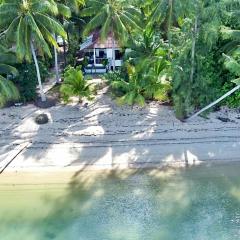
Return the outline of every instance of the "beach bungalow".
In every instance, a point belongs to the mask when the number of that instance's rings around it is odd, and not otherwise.
[[[109,34],[106,40],[105,41],[101,41],[99,31],[95,31],[95,32],[85,39],[85,40],[80,46],[80,54],[82,58],[82,62],[83,61],[87,62],[83,65],[85,65],[84,69],[85,73],[105,73],[109,70],[111,70],[115,67],[116,68],[118,68],[122,66],[123,51],[116,40],[112,38],[112,34]],[[114,50],[114,55],[113,53]],[[115,59],[114,57],[115,54]]]

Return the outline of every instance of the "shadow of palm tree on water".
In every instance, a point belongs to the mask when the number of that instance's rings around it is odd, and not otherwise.
[[[215,239],[227,239],[228,235],[237,240],[239,225],[238,221],[240,214],[240,178],[238,177],[239,165],[233,166],[224,166],[212,167],[200,166],[187,169],[143,170],[92,171],[83,171],[73,175],[70,182],[66,187],[64,194],[55,200],[43,198],[42,200],[46,206],[50,205],[49,212],[45,217],[34,222],[34,228],[40,228],[41,239],[70,239],[93,240],[97,239],[116,240],[124,239],[135,240],[144,239],[148,240],[159,239],[201,239],[210,236]]]

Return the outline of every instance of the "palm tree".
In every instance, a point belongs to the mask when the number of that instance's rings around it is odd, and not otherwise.
[[[233,52],[238,49],[239,49],[240,41],[240,32],[239,28],[234,27],[234,28],[224,26],[221,30],[222,36],[224,40],[228,40],[228,41],[224,47],[224,49],[223,50],[228,52],[228,54]],[[240,4],[237,0],[236,2],[232,2],[230,6],[230,3],[229,3],[225,5],[229,8],[228,10],[228,14],[231,16],[232,20],[237,20],[235,21],[239,22],[240,10],[239,11]],[[237,26],[239,26],[238,24]]]
[[[38,49],[38,53],[43,55],[46,54],[51,58],[51,53],[49,48],[49,44],[57,47],[57,43],[52,34],[57,34],[66,39],[66,34],[63,28],[52,16],[53,14],[57,15],[58,11],[57,7],[52,0],[44,0],[40,1],[36,0],[18,0],[14,1],[10,0],[5,0],[0,6],[0,32],[3,31],[3,33],[9,41],[11,41],[16,44],[16,53],[19,61],[27,60],[25,61],[32,61],[32,56],[36,67],[37,76],[40,90],[41,100],[46,102],[46,97],[43,90],[39,68],[36,52]]]
[[[131,30],[135,29],[139,29],[139,21],[141,13],[137,8],[131,5],[125,1],[117,0],[88,0],[86,3],[86,7],[82,10],[81,15],[84,16],[88,16],[93,17],[87,25],[84,32],[85,35],[89,34],[92,31],[100,27],[100,34],[102,40],[106,39],[109,34],[113,35],[112,36],[112,52],[113,66],[113,70],[115,70],[115,50],[114,52],[115,44],[115,39],[121,42],[125,42]]]
[[[82,102],[82,98],[87,98],[85,99],[91,100],[93,99],[92,94],[91,83],[89,84],[84,77],[80,67],[75,68],[71,67],[64,73],[64,82],[61,87],[60,90],[61,93],[65,102],[68,102],[70,97],[75,96],[77,96],[79,98],[79,102]]]
[[[152,28],[148,26],[144,30],[137,32],[134,36],[129,39],[127,46],[127,47],[132,50],[124,55],[129,61],[132,64],[141,68],[147,68],[151,67],[156,63],[162,60],[163,56],[163,51],[165,54],[165,50],[167,47],[167,45],[163,40],[160,33],[156,33],[153,28]]]
[[[58,16],[59,20],[62,24],[63,25],[67,33],[67,36],[69,36],[68,31],[68,27],[65,26],[69,26],[67,19],[71,18],[72,17],[72,13],[74,13],[78,16],[80,7],[84,5],[85,1],[86,0],[55,0],[56,3],[58,8]],[[54,46],[55,60],[56,77],[56,81],[58,84],[59,80],[59,75],[58,66],[57,62],[58,62],[57,48],[55,47]],[[63,40],[64,59],[64,64],[66,67],[66,42],[64,38]],[[69,37],[68,39],[68,45],[69,43]]]
[[[9,51],[4,47],[0,45],[0,107],[1,107],[7,102],[13,100],[17,100],[19,97],[19,93],[17,89],[13,83],[9,80],[8,80],[4,77],[9,74],[16,76],[18,73],[16,69],[10,65],[8,64],[14,64],[16,59],[15,54]]]
[[[84,4],[84,0],[55,0],[55,4],[57,4],[58,10],[58,17],[60,22],[64,25],[64,22],[71,17],[72,13],[70,12],[74,12],[76,14],[80,13],[79,12],[79,8]],[[58,55],[57,50],[58,50],[56,46],[54,46],[54,50],[55,66],[56,79],[56,83],[59,83],[60,78],[59,75],[58,59]],[[64,64],[66,67],[66,43],[65,39],[63,39],[64,57]],[[55,34],[55,38],[57,41],[57,37]]]
[[[173,27],[177,27],[181,25],[182,20],[186,17],[192,17],[193,14],[194,16],[195,10],[194,1],[190,0],[162,0],[158,1],[153,1],[153,10],[150,19],[150,23],[156,23],[163,28],[163,31],[166,36],[168,40],[169,47],[169,51],[170,53],[172,40],[171,33]]]
[[[59,20],[63,25],[64,23],[64,18],[70,18],[71,16],[71,11],[69,7],[64,4],[65,1],[59,0],[61,1],[56,1],[55,4],[57,5],[58,11],[58,16]],[[58,47],[54,46],[54,51],[55,67],[56,83],[58,84],[60,82],[60,78],[58,62],[58,54],[57,49],[58,51]],[[64,43],[64,60],[65,58],[66,48],[65,39],[63,39]],[[57,42],[58,37],[55,33],[54,37]]]
[[[84,5],[85,1],[86,0],[55,0],[56,4],[58,4],[58,6],[60,13],[64,13],[64,16],[67,10],[68,12],[68,8],[69,9],[76,14],[80,13],[79,12],[79,8]]]
[[[67,5],[71,10],[71,11],[76,13],[77,15],[79,12],[79,8],[85,4],[85,0],[63,0],[65,5]]]

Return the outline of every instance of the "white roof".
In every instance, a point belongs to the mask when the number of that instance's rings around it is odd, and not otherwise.
[[[80,50],[86,49],[86,48],[90,47],[93,43],[93,35],[89,36],[80,46]]]

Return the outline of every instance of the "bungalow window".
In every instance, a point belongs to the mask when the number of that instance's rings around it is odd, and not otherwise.
[[[123,58],[123,52],[120,50],[115,50],[115,59],[118,60],[122,60]]]
[[[85,56],[91,58],[93,58],[93,50],[88,49],[85,53]]]
[[[102,59],[106,58],[107,57],[106,54],[106,50],[104,49],[97,49],[96,52],[96,57]]]

